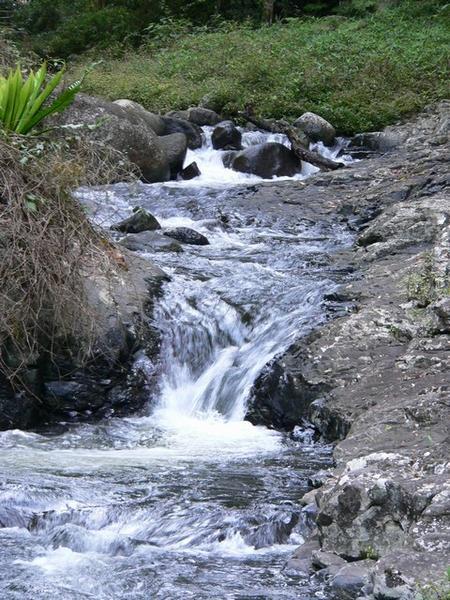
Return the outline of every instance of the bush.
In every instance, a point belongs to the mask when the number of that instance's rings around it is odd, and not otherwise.
[[[173,109],[182,109],[198,104],[206,94],[225,113],[234,116],[247,105],[252,105],[256,114],[278,118],[296,118],[305,111],[317,112],[336,126],[340,133],[351,134],[359,131],[376,130],[448,94],[448,28],[435,4],[436,16],[410,17],[405,3],[361,19],[332,16],[319,19],[296,19],[257,29],[244,25],[236,25],[226,30],[187,33],[165,48],[144,47],[140,52],[127,54],[121,59],[107,59],[86,81],[86,91],[112,99],[127,97],[141,103],[150,110],[163,112]]]
[[[37,35],[32,40],[32,49],[40,55],[56,57],[65,59],[72,55],[81,53],[93,47],[106,48],[115,43],[124,40],[130,33],[136,29],[135,17],[130,11],[119,7],[108,7],[100,10],[85,12],[65,18],[54,31]]]

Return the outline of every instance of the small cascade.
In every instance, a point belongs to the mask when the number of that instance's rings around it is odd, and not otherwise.
[[[194,186],[213,186],[250,185],[261,181],[260,177],[253,175],[238,172],[224,166],[223,161],[223,156],[226,152],[213,149],[211,138],[214,127],[203,127],[204,143],[200,149],[188,150],[184,165],[186,166],[196,161],[202,175],[192,180],[185,182],[173,182],[169,185]],[[280,134],[274,134],[261,131],[246,131],[240,128],[242,135],[242,144],[244,148],[254,145],[271,142],[278,142],[290,148],[290,143],[286,135]],[[337,138],[335,145],[331,149],[320,143],[311,145],[311,148],[326,157],[346,164],[352,161],[351,157],[342,153],[349,142],[343,138]],[[302,180],[316,173],[319,169],[307,163],[303,163],[302,171],[293,177],[279,177],[274,179],[281,181],[291,179],[296,180]]]
[[[328,255],[352,242],[344,225],[303,219],[298,207],[277,205],[269,216],[241,196],[243,188],[262,179],[226,169],[210,142],[211,129],[205,128],[205,146],[187,154],[186,163],[196,160],[203,175],[191,181],[152,185],[116,186],[79,191],[96,223],[105,227],[129,215],[133,206],[140,205],[156,216],[163,227],[188,226],[208,237],[208,246],[184,246],[182,252],[144,254],[171,275],[154,309],[154,320],[161,333],[159,388],[146,416],[110,419],[91,424],[67,424],[46,433],[0,432],[0,597],[10,600],[90,600],[173,600],[250,597],[289,600],[302,596],[306,600],[322,597],[317,582],[300,580],[283,571],[283,565],[308,530],[300,512],[299,499],[308,488],[307,477],[330,464],[330,448],[314,442],[314,431],[306,424],[288,435],[252,425],[244,419],[251,388],[266,363],[326,318],[323,297],[337,287],[335,275],[328,267]],[[244,131],[244,146],[271,140],[288,144],[284,136]],[[316,148],[334,159],[343,152],[342,140],[332,149]],[[297,179],[312,173],[307,166]]]

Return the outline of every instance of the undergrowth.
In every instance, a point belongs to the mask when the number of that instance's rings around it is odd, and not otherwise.
[[[0,134],[0,279],[2,283],[0,295],[0,372],[18,389],[29,389],[27,379],[29,369],[52,360],[57,355],[71,352],[73,364],[83,365],[91,355],[96,336],[96,316],[91,311],[85,292],[85,280],[90,271],[107,274],[120,267],[116,249],[89,222],[82,207],[70,192],[80,184],[97,184],[130,179],[132,171],[124,161],[122,170],[111,150],[76,136],[64,136],[59,140]]]
[[[256,113],[265,116],[295,118],[305,111],[314,111],[331,121],[341,133],[350,134],[355,132],[379,129],[405,115],[415,112],[431,101],[447,96],[450,53],[448,44],[449,24],[446,11],[437,9],[434,15],[413,11],[414,2],[399,5],[362,18],[335,16],[318,19],[291,19],[275,25],[256,29],[244,24],[228,26],[223,30],[184,33],[168,24],[167,35],[154,36],[137,52],[130,52],[119,58],[112,56],[87,77],[86,91],[112,99],[129,98],[141,103],[148,109],[161,112],[197,105],[208,95],[210,106],[226,114],[235,115],[246,106],[252,106]]]

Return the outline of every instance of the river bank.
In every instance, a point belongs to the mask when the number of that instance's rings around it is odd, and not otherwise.
[[[310,546],[299,550],[290,567],[306,572],[318,570],[339,598],[354,594],[373,598],[415,598],[414,585],[444,586],[449,556],[449,478],[448,474],[450,394],[448,385],[450,368],[449,240],[448,145],[449,104],[441,103],[403,126],[388,128],[384,136],[396,146],[388,153],[364,161],[345,171],[318,176],[300,185],[296,191],[270,188],[256,191],[251,200],[268,197],[294,205],[307,217],[318,208],[350,224],[358,233],[355,247],[335,257],[336,268],[346,265],[354,269],[355,278],[330,297],[341,315],[315,331],[276,360],[256,384],[252,421],[262,422],[279,407],[280,397],[288,393],[294,405],[308,398],[304,413],[327,438],[340,440],[333,451],[337,468],[303,499],[317,515],[317,531]],[[347,566],[335,559],[337,555],[348,560]]]

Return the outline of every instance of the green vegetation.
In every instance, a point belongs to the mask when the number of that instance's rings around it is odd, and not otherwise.
[[[446,573],[441,580],[433,584],[428,585],[419,587],[417,596],[417,600],[450,600],[450,567],[448,567]]]
[[[422,266],[419,270],[408,277],[406,284],[408,300],[413,300],[417,303],[418,307],[422,308],[427,306],[437,299],[438,295],[437,282],[437,277],[435,272],[433,256],[428,252],[424,253]]]
[[[234,116],[246,106],[252,106],[256,113],[268,117],[296,118],[305,111],[312,110],[332,122],[342,134],[379,129],[402,116],[415,112],[428,103],[448,95],[449,25],[441,3],[428,3],[428,12],[422,13],[427,3],[406,2],[357,19],[331,15],[323,18],[295,19],[256,29],[247,24],[235,25],[227,24],[215,31],[180,31],[173,22],[164,22],[152,28],[152,37],[137,51],[127,52],[121,57],[110,57],[87,78],[86,91],[112,99],[125,98],[133,99],[152,111],[166,111],[196,105],[207,95],[209,107]]]
[[[0,124],[4,130],[24,135],[29,133],[47,117],[62,111],[72,103],[81,86],[82,80],[76,82],[60,92],[50,104],[46,104],[55,90],[61,83],[64,72],[64,67],[47,81],[47,66],[45,62],[35,73],[32,69],[25,79],[19,65],[15,70],[11,69],[6,77],[0,76]]]

